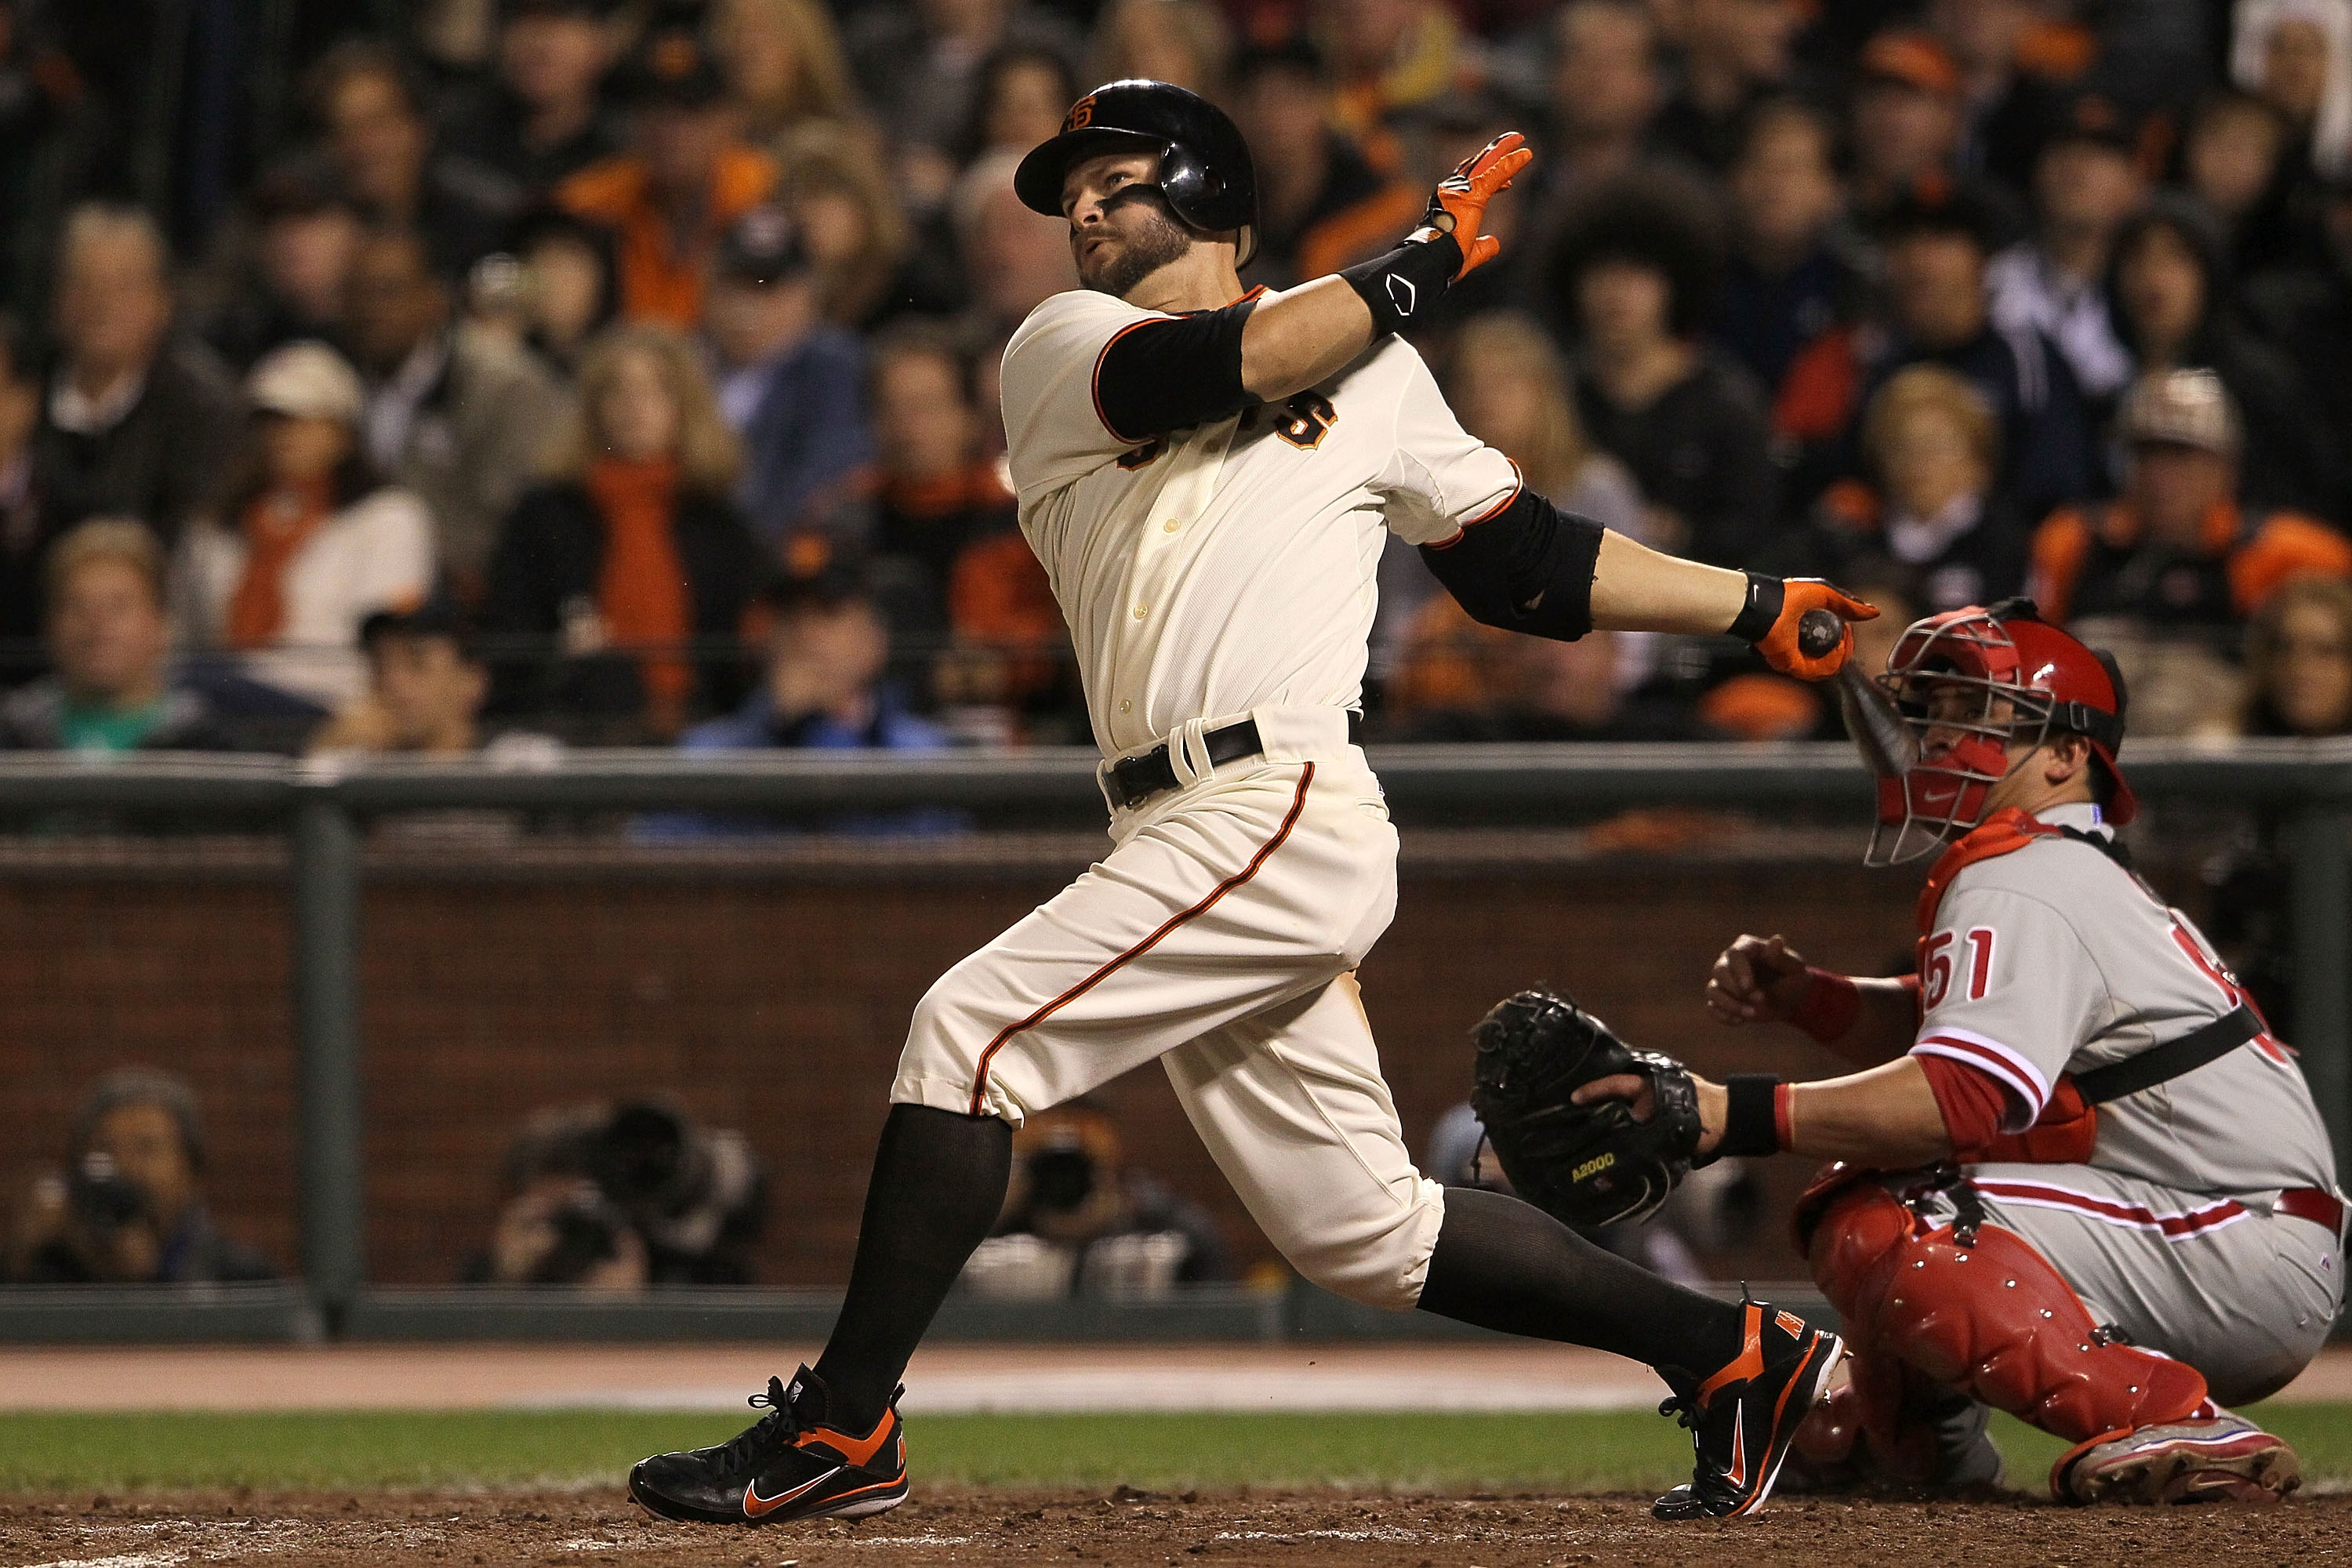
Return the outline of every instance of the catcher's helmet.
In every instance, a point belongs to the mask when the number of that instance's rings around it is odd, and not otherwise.
[[[1916,759],[1898,776],[1881,779],[1878,820],[1866,861],[1890,865],[1917,858],[1982,821],[1991,787],[2010,771],[2012,745],[2038,746],[2055,734],[2084,736],[2113,787],[2105,816],[2121,825],[2137,816],[2137,801],[2116,761],[2124,736],[2126,693],[2113,658],[2041,621],[2032,600],[2019,598],[1985,607],[1970,606],[1922,619],[1905,630],[1879,680],[1919,741]]]
[[[1150,151],[1161,157],[1158,185],[1171,210],[1185,224],[1203,231],[1239,230],[1237,264],[1246,264],[1255,251],[1257,209],[1254,167],[1246,142],[1231,119],[1213,104],[1183,88],[1154,80],[1129,78],[1101,86],[1073,104],[1058,134],[1030,151],[1014,174],[1014,190],[1025,205],[1046,216],[1062,216],[1062,186],[1069,167],[1085,159],[1113,152]]]

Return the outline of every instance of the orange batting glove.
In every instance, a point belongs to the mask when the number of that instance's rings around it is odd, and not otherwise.
[[[1836,673],[1852,656],[1853,638],[1850,625],[1841,624],[1838,643],[1825,654],[1808,654],[1800,646],[1800,622],[1810,610],[1832,610],[1843,624],[1874,619],[1880,614],[1876,607],[1849,596],[1823,580],[1812,578],[1780,579],[1781,603],[1767,626],[1750,639],[1772,669],[1809,680],[1822,680]],[[1735,623],[1735,629],[1746,636],[1747,629]],[[1750,574],[1751,585],[1760,581],[1757,574]]]
[[[1514,176],[1532,161],[1533,155],[1520,132],[1511,132],[1502,134],[1439,183],[1423,218],[1423,226],[1409,237],[1418,239],[1439,234],[1454,234],[1464,254],[1464,263],[1454,276],[1454,281],[1500,254],[1500,240],[1480,233],[1486,206],[1496,194],[1509,186]]]

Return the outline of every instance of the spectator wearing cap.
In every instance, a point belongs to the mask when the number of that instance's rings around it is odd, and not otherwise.
[[[2117,434],[2128,455],[2123,492],[2112,502],[2060,510],[2039,529],[2032,545],[2032,595],[2051,621],[2122,618],[2146,633],[2215,637],[2233,647],[2235,627],[2260,610],[2281,584],[2301,573],[2352,576],[2352,542],[2314,519],[2294,512],[2242,505],[2238,498],[2241,460],[2246,448],[2241,415],[2220,377],[2206,369],[2152,373],[2135,383],[2121,406]]]
[[[577,171],[621,153],[620,135],[602,102],[601,85],[616,59],[621,39],[620,0],[501,0],[493,79],[446,121],[442,143],[452,152],[498,172],[534,198]]]
[[[2219,227],[2195,201],[2166,192],[2128,218],[2117,236],[2106,290],[2117,332],[2144,374],[2186,367],[2210,369],[2217,374],[2244,422],[2246,498],[2259,504],[2322,511],[2341,521],[2342,477],[2312,419],[2309,391],[2298,382],[2293,362],[2238,324]]]
[[[380,480],[360,437],[365,398],[358,375],[340,355],[322,343],[305,342],[281,346],[257,363],[245,384],[255,428],[237,482],[232,487],[221,519],[191,528],[181,546],[175,599],[194,645],[231,652],[251,678],[332,709],[358,695],[363,678],[356,654],[357,627],[373,612],[420,604],[434,586],[436,560],[432,518],[416,495]]]
[[[1303,39],[1274,48],[1245,51],[1235,64],[1237,117],[1258,171],[1259,216],[1256,255],[1244,270],[1244,281],[1279,289],[1338,270],[1388,247],[1417,219],[1427,197],[1392,165],[1381,166],[1335,123],[1333,97],[1319,53]]]
[[[2323,476],[2333,479],[2334,500],[2326,515],[2352,519],[2352,375],[2345,373],[2352,363],[2352,174],[2329,182],[2319,203],[2317,255],[2305,266],[2279,268],[2251,282],[2246,291],[2249,317],[2269,343],[2286,357],[2294,370],[2313,424]]]
[[[1932,34],[1899,27],[1872,37],[1858,58],[1851,109],[1852,170],[1850,185],[1854,211],[1866,228],[1874,228],[1886,215],[1916,201],[1938,202],[1963,191],[1986,216],[1989,243],[2007,244],[2021,228],[2007,189],[1997,182],[1962,174],[1956,165],[1963,113],[1961,77],[1950,54]]]
[[[317,168],[290,163],[268,173],[247,194],[227,246],[228,257],[214,272],[212,306],[203,313],[202,336],[231,364],[242,371],[279,344],[303,338],[330,338],[340,332],[349,267],[363,229],[358,211]]]
[[[1869,291],[1861,243],[1843,219],[1843,194],[1835,171],[1835,126],[1822,112],[1793,98],[1760,102],[1748,119],[1746,139],[1728,175],[1732,240],[1722,300],[1711,330],[1715,340],[1740,360],[1774,395],[1798,353],[1822,332],[1861,318]]]
[[[667,24],[650,32],[621,72],[619,85],[628,106],[630,152],[583,169],[556,188],[558,204],[614,231],[622,315],[627,319],[691,331],[701,318],[705,276],[719,239],[740,216],[771,197],[778,173],[773,158],[740,140],[724,79],[700,37],[692,27]]]
[[[1742,565],[1765,543],[1776,524],[1778,481],[1769,453],[1764,395],[1747,371],[1700,336],[1720,279],[1720,245],[1696,200],[1655,179],[1612,187],[1589,203],[1551,263],[1554,292],[1576,325],[1575,397],[1579,417],[1593,444],[1630,470],[1644,499],[1649,542],[1686,557],[1725,566]]]
[[[780,153],[782,141],[804,126],[846,124],[861,114],[845,53],[830,10],[817,0],[715,0],[709,16],[711,42],[733,100],[742,116],[744,135],[754,144]]]
[[[835,565],[810,574],[784,578],[768,596],[769,620],[761,682],[740,710],[693,728],[678,742],[687,751],[727,751],[772,748],[926,750],[943,747],[948,738],[939,727],[907,711],[899,695],[884,679],[891,662],[888,623],[865,585],[854,573]]]
[[[501,531],[492,565],[485,629],[493,634],[542,640],[553,656],[503,661],[494,672],[494,707],[499,712],[565,713],[603,737],[674,741],[691,714],[732,702],[727,661],[689,658],[699,647],[731,648],[761,573],[761,552],[732,498],[741,468],[740,445],[721,417],[695,348],[678,334],[656,326],[622,324],[597,338],[582,359],[575,410],[559,425],[543,484],[523,494]]]
[[[361,424],[365,458],[373,466],[423,499],[433,515],[436,560],[462,598],[479,599],[497,528],[535,474],[537,458],[568,400],[550,372],[534,357],[498,332],[456,319],[448,284],[432,269],[423,239],[412,231],[386,230],[368,234],[353,257],[349,280],[346,338],[366,378],[367,398]]]
[[[152,218],[135,209],[92,203],[74,209],[59,242],[55,326],[58,353],[33,442],[33,479],[41,491],[43,525],[53,535],[90,516],[136,517],[170,544],[195,513],[214,504],[238,440],[244,414],[226,368],[203,342],[173,334],[171,258]]]
[[[2036,331],[2058,346],[2087,399],[2108,406],[2131,376],[2131,356],[2116,338],[2103,286],[2116,232],[2146,195],[2137,126],[2119,107],[2102,95],[2077,96],[2042,147],[2033,167],[2034,233],[1994,257],[1986,270],[1990,318],[2003,331]]]
[[[308,91],[312,110],[326,132],[326,162],[343,191],[372,223],[414,229],[424,237],[436,271],[453,279],[493,248],[525,199],[522,188],[497,170],[437,145],[420,86],[400,56],[387,45],[362,38],[336,45],[310,68]]]
[[[1805,19],[1799,0],[1689,0],[1684,8],[1681,84],[1656,118],[1651,132],[1660,144],[1717,176],[1726,174],[1743,147],[1749,112],[1765,98],[1790,88],[1793,70],[1789,46]]]
[[[1800,471],[1800,493],[1818,495],[1830,480],[1859,473],[1858,416],[1878,387],[1905,365],[1938,363],[1965,376],[1984,398],[1998,425],[2005,465],[1996,483],[2030,519],[2095,492],[2091,427],[2071,370],[2055,345],[2036,331],[2001,329],[1989,316],[1984,280],[1990,221],[1965,190],[1939,201],[1909,200],[1883,218],[1888,306],[1886,320],[1822,333],[1794,362],[1775,402],[1774,424],[1783,437],[1805,453]]]
[[[717,363],[719,406],[743,446],[744,470],[736,494],[756,535],[779,557],[790,535],[823,525],[848,496],[872,455],[864,416],[862,350],[854,336],[824,321],[815,278],[795,226],[779,206],[762,205],[740,217],[719,246],[705,310],[704,333]]]
[[[45,638],[52,670],[0,699],[0,748],[103,752],[152,750],[229,751],[289,749],[319,717],[316,707],[285,700],[223,672],[173,667],[172,619],[166,603],[165,560],[152,532],[131,519],[93,519],[78,525],[57,542],[47,556],[47,616]]]

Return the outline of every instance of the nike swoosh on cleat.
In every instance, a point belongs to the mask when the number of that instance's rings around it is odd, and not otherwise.
[[[743,1505],[746,1515],[754,1518],[762,1517],[792,1502],[840,1472],[843,1467],[836,1466],[801,1486],[771,1499],[759,1497],[756,1480],[746,1485]]]
[[[1744,1396],[1736,1402],[1732,1418],[1734,1426],[1734,1443],[1727,1479],[1735,1491],[1745,1491],[1747,1484],[1747,1458],[1744,1441]]]

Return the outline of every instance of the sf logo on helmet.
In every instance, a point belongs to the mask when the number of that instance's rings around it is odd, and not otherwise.
[[[1090,94],[1079,100],[1070,110],[1062,126],[1064,133],[1087,127],[1092,121],[1097,95]]]

